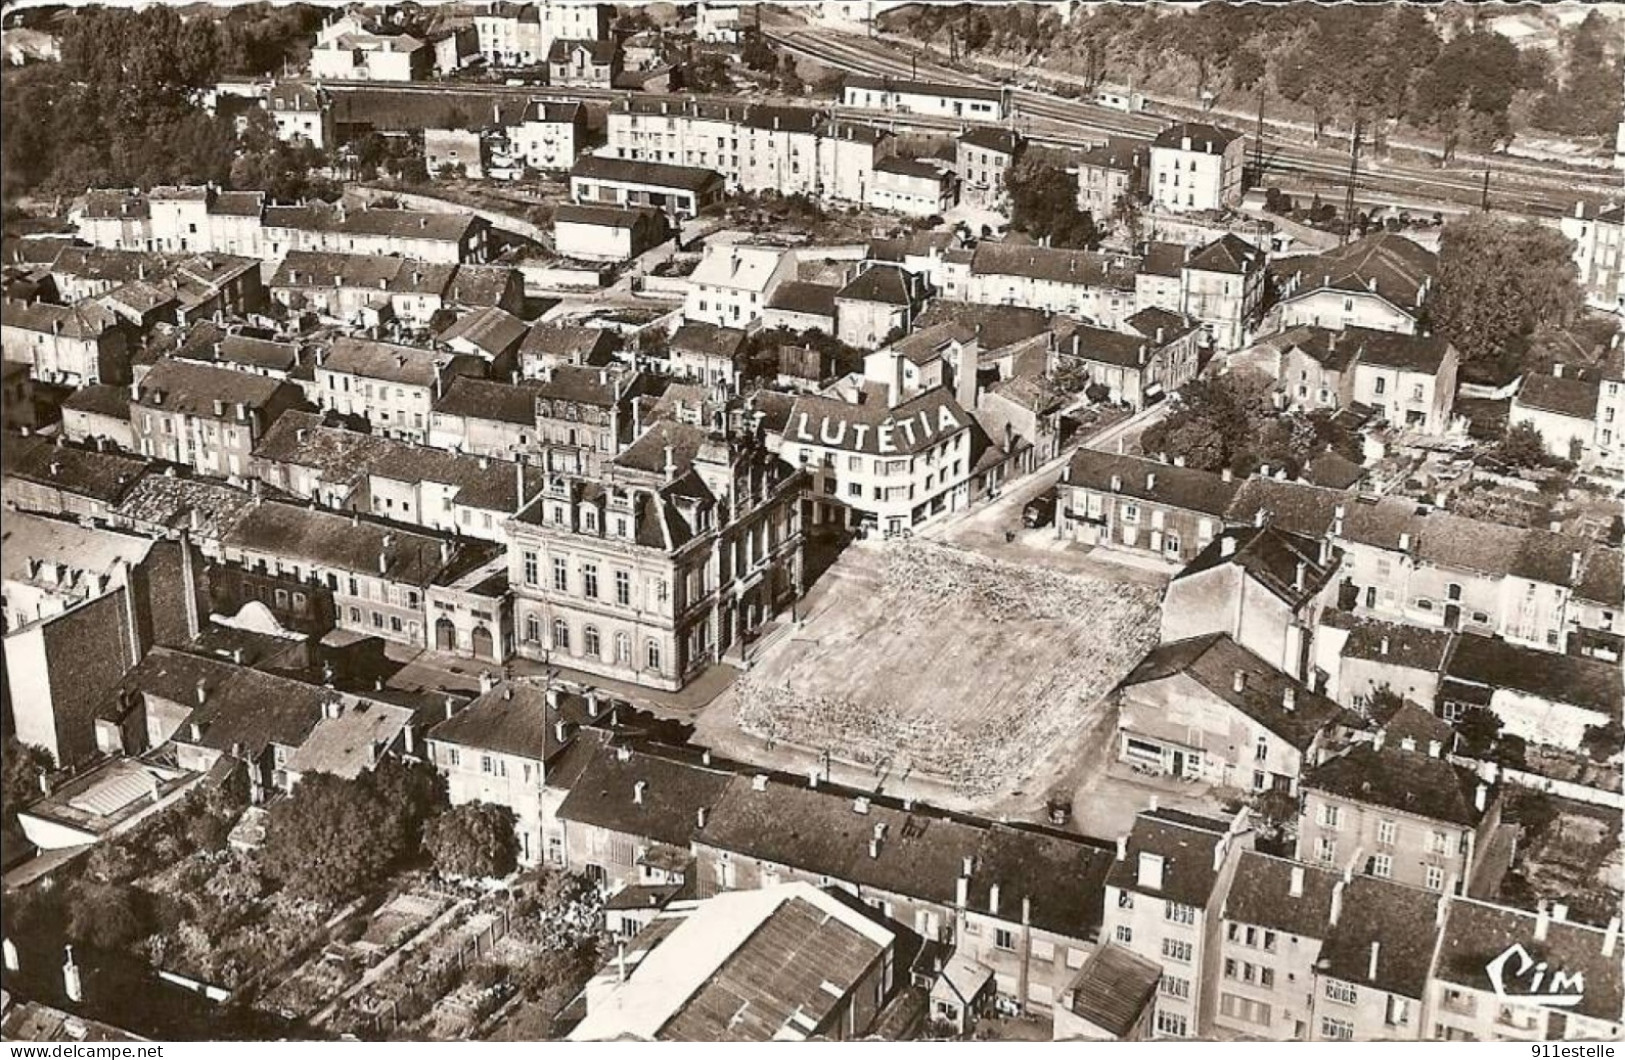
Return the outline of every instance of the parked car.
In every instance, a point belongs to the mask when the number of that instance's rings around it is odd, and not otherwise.
[[[1054,521],[1057,499],[1056,487],[1052,487],[1029,502],[1023,510],[1023,525],[1028,528],[1035,528],[1049,525]]]

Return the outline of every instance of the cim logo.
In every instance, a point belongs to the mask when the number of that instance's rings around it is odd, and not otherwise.
[[[1583,972],[1569,973],[1560,969],[1553,972],[1546,961],[1537,961],[1520,943],[1514,943],[1486,965],[1486,971],[1497,996],[1507,1000],[1536,1003],[1545,1006],[1570,1007],[1581,1003],[1585,989]]]

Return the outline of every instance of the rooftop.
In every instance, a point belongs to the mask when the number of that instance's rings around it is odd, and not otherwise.
[[[1439,930],[1437,919],[1439,903],[1445,900],[1440,894],[1367,875],[1354,875],[1342,888],[1340,915],[1322,945],[1316,967],[1325,975],[1359,986],[1367,986],[1415,1000],[1424,998]]]
[[[1305,771],[1300,781],[1303,788],[1367,805],[1385,807],[1429,820],[1476,828],[1491,803],[1488,788],[1471,769],[1457,765],[1422,748],[1411,750],[1384,741],[1381,747],[1364,743]]]
[[[1215,473],[1176,466],[1138,457],[1105,453],[1089,449],[1079,449],[1074,453],[1062,484],[1115,494],[1215,516],[1224,515],[1240,486]]]
[[[1512,644],[1501,639],[1461,633],[1444,669],[1450,681],[1518,692],[1550,702],[1573,705],[1596,713],[1605,718],[1619,719],[1625,707],[1625,689],[1619,664],[1581,656],[1560,654]]]
[[[659,163],[626,160],[594,155],[585,155],[578,159],[571,171],[572,177],[576,177],[668,188],[697,192],[721,183],[721,176],[711,169]]]
[[[1085,962],[1066,990],[1074,1014],[1118,1038],[1127,1038],[1153,1000],[1162,975],[1162,966],[1114,942],[1109,942],[1094,952]]]
[[[1230,825],[1227,821],[1202,818],[1173,811],[1147,811],[1137,815],[1123,849],[1123,856],[1113,861],[1106,881],[1107,885],[1154,896],[1201,908],[1206,906],[1219,876],[1214,852],[1227,842]],[[1145,880],[1145,869],[1153,866],[1160,869],[1160,876]]]
[[[1191,142],[1188,149],[1211,154],[1221,154],[1230,143],[1240,138],[1242,134],[1226,128],[1206,123],[1192,122],[1180,122],[1165,128],[1153,139],[1153,144],[1158,147],[1184,149],[1184,140],[1188,138]]]
[[[1550,971],[1552,988],[1556,989],[1557,973],[1565,973],[1579,998],[1573,1006],[1557,1007],[1557,1011],[1574,1012],[1613,1024],[1625,1022],[1625,1000],[1617,925],[1611,947],[1604,929],[1554,919],[1549,915],[1490,905],[1468,899],[1452,898],[1447,908],[1434,976],[1442,981],[1488,992],[1497,991],[1497,985],[1490,977],[1490,969],[1511,947],[1521,947],[1529,964],[1518,958],[1510,962],[1509,971],[1516,976],[1518,968],[1542,964]],[[1537,992],[1522,975],[1515,980],[1502,979],[1510,1000],[1524,1001],[1516,994]],[[1524,1003],[1541,1004],[1533,997]]]

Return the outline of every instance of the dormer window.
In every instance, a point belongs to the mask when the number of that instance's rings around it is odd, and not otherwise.
[[[597,532],[598,528],[598,515],[595,509],[588,507],[583,509],[582,514],[582,529],[588,532]]]

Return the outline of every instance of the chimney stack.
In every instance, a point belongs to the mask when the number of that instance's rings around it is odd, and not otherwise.
[[[1376,981],[1380,948],[1380,942],[1374,939],[1371,943],[1368,965],[1368,980],[1372,981]]]
[[[1289,713],[1294,711],[1296,706],[1296,688],[1288,684],[1283,690],[1282,701],[1282,705],[1284,710]]]
[[[1238,694],[1244,691],[1246,687],[1247,679],[1245,671],[1237,669],[1233,673],[1233,691]]]
[[[633,800],[635,804],[640,805],[644,804],[644,795],[647,788],[647,781],[640,780],[634,783],[633,796]]]
[[[1304,892],[1305,876],[1304,866],[1299,865],[1293,865],[1290,870],[1289,883],[1289,896],[1295,898],[1301,898]]]
[[[1000,887],[996,882],[990,886],[989,892],[988,907],[990,914],[997,916],[999,912]]]

